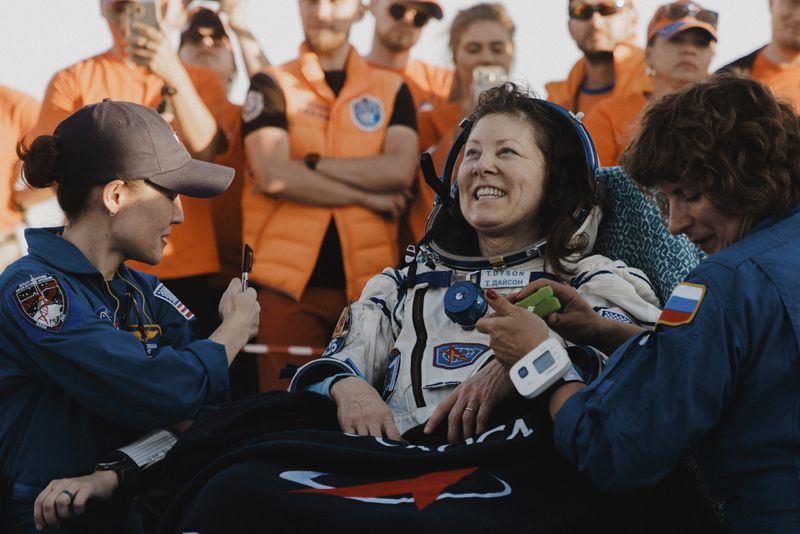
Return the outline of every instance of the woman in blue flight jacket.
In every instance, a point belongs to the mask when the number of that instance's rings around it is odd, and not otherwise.
[[[4,532],[25,532],[58,524],[83,508],[90,491],[78,481],[49,481],[94,471],[97,463],[117,448],[157,427],[172,425],[195,416],[202,407],[223,402],[229,397],[228,367],[239,350],[257,330],[258,306],[253,289],[242,291],[241,281],[234,280],[220,302],[221,325],[208,340],[193,340],[190,325],[193,315],[157,278],[127,268],[123,262],[129,259],[155,264],[161,260],[171,226],[184,220],[179,194],[208,198],[225,190],[233,178],[233,169],[193,160],[166,122],[152,108],[108,100],[84,107],[60,123],[52,136],[41,136],[20,152],[26,183],[38,189],[57,185],[58,201],[69,223],[62,229],[28,229],[29,254],[9,266],[0,278],[0,467],[10,490],[10,512],[0,523]],[[136,520],[125,506],[118,515],[91,514],[78,523],[60,525],[74,532],[137,531]],[[33,503],[41,492],[48,511],[34,522]],[[117,477],[112,470],[97,476]]]
[[[696,462],[709,487],[710,496],[720,502],[728,528],[735,532],[800,532],[800,203],[800,122],[791,106],[777,100],[761,83],[724,74],[691,87],[653,106],[643,117],[641,133],[624,155],[623,163],[638,185],[656,190],[669,218],[669,229],[673,234],[684,233],[710,256],[675,289],[653,331],[607,321],[586,309],[586,304],[568,287],[553,287],[566,309],[548,318],[548,325],[572,341],[616,350],[602,374],[587,387],[567,383],[554,392],[551,403],[558,449],[605,490],[625,491],[656,483],[668,473],[685,451]],[[500,312],[496,323],[484,325],[493,338],[497,358],[510,365],[545,338],[547,325],[530,315],[504,316],[511,305],[499,298],[494,301]],[[523,295],[538,288],[539,284],[527,288]]]

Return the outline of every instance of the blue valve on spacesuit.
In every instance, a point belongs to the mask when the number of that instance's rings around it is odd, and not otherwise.
[[[453,321],[466,329],[474,328],[477,322],[487,311],[488,305],[484,298],[482,289],[477,285],[470,281],[459,281],[450,286],[444,296],[444,304],[445,314]]]

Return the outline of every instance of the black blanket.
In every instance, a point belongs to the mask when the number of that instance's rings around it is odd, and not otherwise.
[[[657,488],[628,496],[604,495],[555,452],[552,442],[552,428],[544,411],[528,403],[499,411],[507,417],[478,438],[450,446],[439,439],[423,439],[419,429],[404,436],[418,443],[403,443],[344,434],[337,430],[335,406],[327,399],[311,394],[273,393],[246,400],[216,414],[192,427],[164,462],[164,478],[183,486],[163,519],[159,532],[219,533],[337,531],[398,532],[442,532],[443,528],[461,532],[513,531],[570,532],[588,528],[612,528],[617,531],[672,531],[683,529],[714,531],[718,526],[712,512],[698,492],[693,477],[679,471]]]

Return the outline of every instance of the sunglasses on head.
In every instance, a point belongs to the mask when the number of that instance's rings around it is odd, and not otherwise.
[[[130,1],[126,1],[117,1],[113,2],[110,6],[111,12],[115,15],[119,16],[126,15],[132,15],[139,14],[143,11],[143,7],[137,3]]]
[[[409,9],[414,11],[413,24],[414,27],[419,28],[425,26],[430,19],[431,15],[415,8],[409,7],[400,3],[393,3],[389,5],[388,11],[391,17],[397,21],[404,20]]]
[[[718,17],[718,12],[705,9],[693,3],[672,3],[661,8],[664,16],[671,20],[678,20],[688,16],[692,16],[699,21],[708,23],[716,28]]]
[[[569,4],[569,16],[574,19],[581,20],[590,20],[593,16],[595,12],[599,13],[602,17],[613,15],[621,11],[627,4],[626,0],[608,0],[597,4],[589,4],[581,2],[577,2]]]

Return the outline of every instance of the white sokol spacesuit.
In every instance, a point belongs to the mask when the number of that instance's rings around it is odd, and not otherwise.
[[[448,164],[440,184],[428,180],[437,192],[437,203],[429,219],[427,235],[409,265],[402,269],[388,268],[368,282],[359,300],[344,310],[325,355],[299,368],[290,385],[290,391],[309,390],[328,395],[333,381],[345,376],[359,375],[376,388],[393,412],[396,427],[402,433],[426,421],[438,405],[460,384],[475,374],[493,358],[488,336],[473,328],[478,315],[466,313],[460,316],[447,309],[446,294],[455,284],[471,282],[475,290],[466,293],[481,295],[483,290],[491,288],[502,294],[511,293],[542,277],[570,283],[595,310],[609,318],[647,326],[653,325],[660,314],[658,298],[644,272],[600,255],[591,255],[602,216],[599,206],[587,207],[574,215],[579,227],[571,243],[580,243],[579,250],[563,264],[573,273],[566,281],[546,270],[542,255],[547,241],[542,240],[500,257],[475,257],[452,252],[475,237],[460,212],[456,188],[447,194],[456,156],[467,135],[469,124],[451,151]],[[583,127],[569,112],[546,102],[570,123],[586,157],[587,176],[593,180],[598,164],[591,140]],[[556,333],[550,335],[567,345]]]
[[[459,280],[471,280],[484,289],[492,288],[502,294],[512,292],[541,277],[552,278],[552,274],[543,271],[543,258],[535,257],[506,269],[459,269],[445,266],[439,253],[424,249],[417,257],[416,281],[412,287],[407,287],[409,269],[386,269],[367,284],[359,300],[344,311],[325,356],[302,367],[295,376],[291,388],[298,389],[334,374],[359,374],[379,391],[393,412],[396,426],[401,433],[427,420],[437,406],[459,384],[478,372],[493,356],[487,335],[453,321],[445,312],[444,296],[449,287]],[[641,271],[599,255],[587,255],[573,265],[574,274],[569,281],[583,298],[600,313],[610,318],[645,325],[653,325],[660,314],[659,301],[646,276]],[[593,243],[600,217],[599,209],[595,208],[587,218],[578,234],[589,235],[589,251]]]

